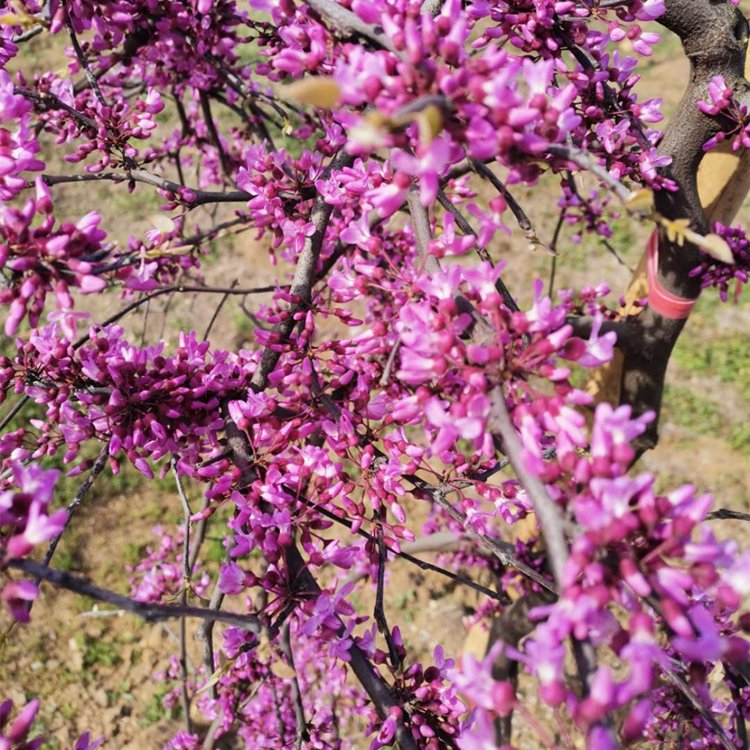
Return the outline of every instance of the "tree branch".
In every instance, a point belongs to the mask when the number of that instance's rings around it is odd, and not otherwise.
[[[148,622],[158,622],[181,617],[195,618],[205,621],[221,621],[256,634],[261,632],[262,624],[258,618],[253,615],[215,611],[198,607],[175,605],[169,605],[137,601],[131,598],[94,585],[85,578],[73,575],[61,570],[50,568],[36,561],[28,559],[14,559],[7,562],[7,567],[15,569],[49,582],[61,588],[107,603],[136,615]]]
[[[290,291],[298,300],[288,307],[286,317],[274,330],[279,343],[287,341],[296,323],[295,314],[308,306],[312,299],[312,288],[316,278],[317,265],[333,207],[322,198],[318,198],[313,207],[310,219],[314,226],[314,233],[306,238],[304,246],[297,263]],[[251,386],[257,393],[266,387],[268,378],[278,362],[282,352],[280,347],[266,347],[251,381]],[[330,170],[339,170],[351,165],[354,160],[353,156],[343,151],[331,162]]]
[[[523,461],[521,444],[508,412],[501,386],[496,386],[490,394],[490,407],[489,428],[491,432],[502,438],[504,450],[522,487],[526,490],[540,524],[544,538],[552,572],[558,587],[562,587],[564,566],[568,556],[568,547],[563,532],[563,523],[560,511],[549,496],[545,487],[541,480],[526,469]]]

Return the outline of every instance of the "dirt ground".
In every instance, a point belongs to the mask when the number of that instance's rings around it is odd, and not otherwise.
[[[37,726],[48,734],[47,749],[68,748],[83,730],[108,737],[105,748],[131,750],[158,748],[184,723],[177,709],[163,707],[164,683],[154,677],[168,669],[170,655],[177,652],[176,625],[147,625],[129,616],[104,616],[87,601],[44,587],[29,626],[17,627],[0,644],[0,698],[9,697],[19,704],[36,695],[43,701]],[[750,431],[747,427],[750,414],[750,354],[742,352],[750,317],[750,303],[720,306],[709,292],[691,319],[671,363],[660,446],[643,458],[640,469],[657,473],[664,489],[689,481],[716,494],[717,506],[750,511]],[[137,562],[146,544],[153,542],[152,526],[177,521],[181,513],[174,492],[165,485],[156,489],[130,475],[116,480],[102,480],[75,519],[54,562],[74,572],[90,575],[101,585],[126,592],[127,578],[122,566]],[[439,642],[452,655],[460,653],[466,634],[466,621],[478,603],[475,597],[435,576],[394,562],[390,568],[387,606],[391,620],[399,623],[417,658],[429,654]],[[126,324],[135,340],[171,339],[180,327],[203,331],[217,300],[198,296],[153,304],[146,314],[133,315]],[[279,273],[268,264],[266,250],[245,235],[221,241],[221,252],[205,265],[207,283],[248,285],[265,284]],[[557,287],[607,280],[618,295],[629,279],[629,271],[605,250],[586,240],[580,247],[562,243]],[[102,186],[98,199],[110,235],[121,239],[147,229],[159,203],[141,185],[130,204],[117,186]],[[688,71],[673,41],[655,55],[641,89],[645,96],[662,95],[673,108]],[[529,275],[548,276],[550,259],[540,253],[531,255],[518,235],[493,247],[494,257],[508,260],[507,284],[512,289],[528,288]],[[216,346],[236,348],[244,343],[251,329],[236,300],[229,300],[216,320],[212,335]],[[544,207],[550,203],[537,190],[518,193],[542,238],[550,238],[555,219]],[[613,244],[629,265],[636,265],[647,232],[617,223]],[[80,192],[68,186],[58,192],[64,214],[80,211]],[[82,303],[96,317],[112,312],[113,301],[89,298]],[[517,747],[525,750],[540,747],[528,728],[518,721]],[[746,529],[725,522],[720,532],[750,543]],[[190,658],[198,664],[198,652],[190,638]],[[750,204],[740,218],[750,224]],[[221,550],[218,538],[208,543]],[[8,623],[0,615],[0,630]]]

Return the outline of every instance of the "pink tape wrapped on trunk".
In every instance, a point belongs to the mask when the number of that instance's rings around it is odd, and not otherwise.
[[[656,312],[666,318],[677,320],[688,318],[698,299],[689,299],[673,294],[665,289],[658,280],[658,256],[659,234],[658,229],[655,229],[648,240],[647,249],[647,269],[649,294],[648,299],[648,305]]]

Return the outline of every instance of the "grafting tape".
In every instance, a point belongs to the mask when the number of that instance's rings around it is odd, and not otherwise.
[[[688,318],[698,299],[690,299],[678,296],[666,290],[660,283],[658,279],[658,261],[659,231],[655,229],[648,240],[647,249],[647,271],[649,292],[648,297],[648,305],[656,312],[667,319],[679,320]]]

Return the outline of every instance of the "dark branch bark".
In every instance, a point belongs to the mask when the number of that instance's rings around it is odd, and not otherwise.
[[[492,432],[502,438],[504,450],[515,472],[519,482],[526,492],[532,504],[544,537],[550,566],[558,587],[562,588],[564,566],[568,556],[568,546],[563,533],[563,521],[558,507],[554,504],[541,480],[526,469],[523,460],[521,443],[508,413],[501,387],[497,386],[490,395],[491,406],[488,426]]]
[[[232,191],[228,192],[208,191],[186,187],[173,181],[160,177],[142,169],[131,169],[121,172],[88,173],[73,175],[42,175],[42,180],[49,186],[61,184],[103,181],[120,182],[132,181],[147,184],[169,193],[179,195],[181,190],[190,190],[196,198],[188,204],[190,208],[209,204],[246,202],[254,196],[243,191]],[[33,182],[29,182],[27,187],[33,187]]]
[[[79,594],[110,604],[134,614],[149,622],[156,622],[183,617],[195,618],[207,621],[221,621],[257,634],[261,632],[262,626],[258,618],[253,615],[214,611],[198,607],[161,604],[137,601],[131,598],[94,585],[86,579],[57,569],[50,568],[38,562],[27,559],[8,561],[7,567],[18,570]]]
[[[326,231],[332,213],[333,207],[325,202],[322,198],[317,198],[311,213],[311,220],[315,228],[313,233],[306,241],[297,263],[290,291],[299,301],[289,306],[286,317],[274,331],[280,343],[287,340],[296,323],[295,314],[310,304],[312,297],[312,288],[316,278],[317,265]],[[265,349],[251,383],[253,389],[258,392],[263,390],[282,353],[278,347]],[[330,169],[341,169],[352,164],[354,157],[342,151],[334,160]]]
[[[356,644],[352,644],[349,652],[350,658],[350,665],[358,680],[369,696],[381,717],[385,717],[390,709],[400,706],[396,696],[391,689],[376,671],[365,654]],[[321,589],[308,569],[298,549],[294,543],[287,548],[286,558],[290,567],[289,571],[291,578],[297,582],[297,589],[316,598],[321,594]],[[401,750],[418,750],[418,746],[414,740],[409,729],[403,721],[399,721],[397,726],[396,737]]]
[[[488,652],[497,641],[501,641],[508,646],[517,649],[521,641],[533,632],[537,623],[530,618],[530,611],[536,607],[551,603],[555,599],[547,592],[533,592],[520,598],[493,620],[488,641]],[[492,677],[498,681],[510,681],[515,687],[518,683],[519,661],[509,657],[504,649],[493,662]],[[495,720],[496,739],[498,746],[510,745],[512,737],[512,712],[506,716]]]

